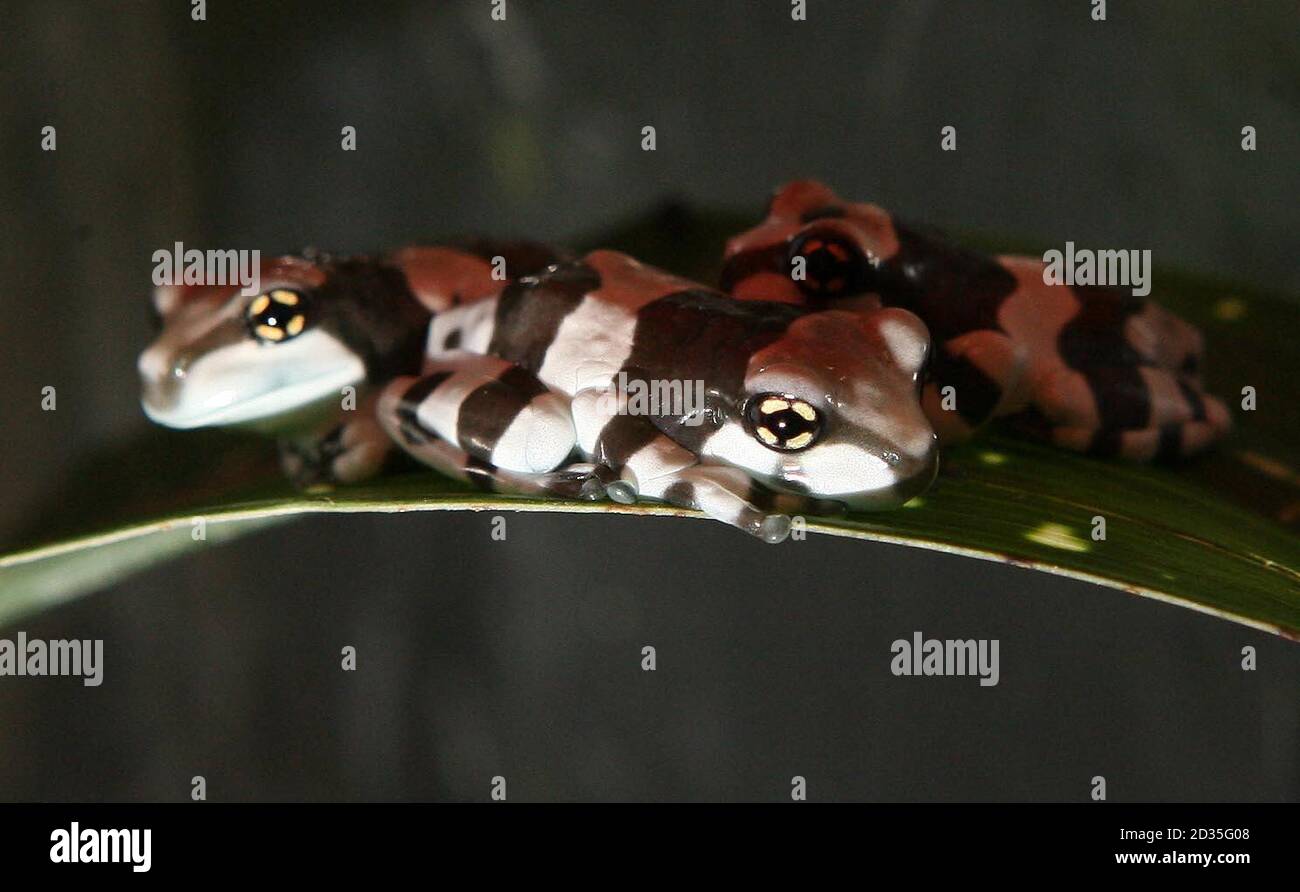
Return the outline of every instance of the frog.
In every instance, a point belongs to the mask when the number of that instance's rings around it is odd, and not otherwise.
[[[760,300],[813,307],[873,311],[881,306],[908,309],[926,324],[932,340],[932,357],[921,395],[924,411],[944,445],[966,441],[996,418],[1016,432],[1078,453],[1136,461],[1179,461],[1207,449],[1231,430],[1231,417],[1224,403],[1204,390],[1201,375],[1205,339],[1198,329],[1153,301],[1114,286],[1049,284],[1044,260],[1035,257],[990,255],[964,247],[928,228],[902,221],[874,203],[845,200],[819,180],[797,180],[776,189],[760,223],[726,241],[720,286],[738,300]]]
[[[438,312],[499,292],[505,278],[501,268],[522,273],[539,270],[560,256],[551,248],[535,242],[464,238],[435,243],[415,243],[387,252],[349,255],[312,248],[262,258],[259,268],[259,292],[247,296],[238,285],[162,285],[153,290],[151,308],[157,337],[138,357],[143,411],[156,424],[176,429],[215,427],[250,430],[277,438],[283,470],[299,489],[363,482],[403,462],[373,415],[380,386],[398,375],[419,372],[429,320]]]
[[[490,491],[631,503],[648,499],[698,511],[773,543],[786,539],[794,516],[900,507],[928,486],[936,474],[939,446],[917,396],[930,342],[925,327],[910,311],[894,308],[856,312],[741,300],[648,265],[618,251],[598,250],[513,281],[496,296],[462,304],[432,317],[422,374],[397,377],[384,387],[376,406],[380,424],[408,455],[455,478]],[[697,381],[705,397],[699,405],[665,403],[636,411],[628,394],[635,389],[684,389]]]
[[[487,252],[423,246],[377,257],[345,258],[312,252],[276,257],[262,269],[262,292],[247,298],[234,289],[163,290],[154,295],[163,330],[140,358],[145,413],[166,427],[250,426],[293,444],[286,466],[297,482],[358,482],[380,473],[394,451],[477,488],[512,495],[660,502],[701,512],[771,543],[786,539],[795,516],[898,507],[925,489],[937,473],[938,440],[920,405],[919,387],[929,350],[929,332],[913,313],[895,307],[862,312],[741,300],[607,249],[577,257],[536,246],[505,284],[488,274]],[[670,400],[639,410],[629,395],[638,386],[697,385],[704,398],[693,405]],[[338,391],[351,386],[363,391],[364,404],[345,418],[338,406]]]

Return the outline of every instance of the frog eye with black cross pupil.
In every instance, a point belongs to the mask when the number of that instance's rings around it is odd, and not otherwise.
[[[822,229],[814,229],[799,235],[790,242],[787,253],[787,267],[791,274],[796,270],[796,258],[803,258],[803,279],[792,277],[794,282],[807,296],[817,298],[832,298],[854,294],[862,290],[866,279],[868,262],[864,254],[854,242],[840,234]]]
[[[299,292],[287,289],[275,289],[259,295],[252,300],[247,310],[246,319],[251,334],[261,342],[270,344],[281,343],[297,336],[306,328],[307,321],[305,296]]]
[[[810,404],[802,399],[773,393],[756,395],[749,401],[746,417],[753,434],[764,446],[779,451],[794,452],[808,448],[821,436],[823,425],[822,415]]]

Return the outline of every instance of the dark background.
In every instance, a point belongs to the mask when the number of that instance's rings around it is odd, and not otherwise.
[[[1156,262],[1300,293],[1292,234],[1300,229],[1300,10],[1295,2],[1111,2],[1103,24],[1078,2],[809,2],[809,21],[792,23],[785,0],[631,3],[509,0],[506,23],[490,21],[490,1],[338,4],[210,1],[207,22],[192,22],[188,2],[43,2],[0,4],[0,352],[0,538],[19,529],[79,458],[141,431],[133,359],[145,342],[151,252],[173,244],[276,250],[308,243],[356,250],[469,230],[565,240],[628,220],[669,198],[757,214],[774,184],[806,175],[935,225],[1054,243],[1152,248]],[[1110,799],[1300,799],[1300,648],[1194,612],[1024,570],[898,547],[823,538],[769,548],[713,523],[652,518],[510,515],[507,542],[491,542],[486,514],[318,517],[202,551],[19,625],[35,638],[105,638],[106,683],[93,690],[72,679],[0,679],[0,799],[188,799],[191,776],[206,776],[210,799],[486,799],[492,775],[506,775],[511,799],[788,798],[791,775],[806,776],[811,799],[1086,799],[1093,775],[1107,777]],[[928,636],[1001,639],[1002,684],[980,689],[974,679],[895,679],[888,645],[918,629]],[[40,387],[58,386],[60,412],[39,412]],[[939,127],[957,126],[958,153],[939,152]],[[359,672],[339,671],[341,646],[358,647]],[[58,127],[58,152],[38,151],[42,125]],[[358,152],[339,151],[340,127],[358,128]],[[1257,126],[1260,151],[1241,152],[1240,128]],[[658,152],[640,151],[642,125],[657,126]],[[1244,645],[1259,648],[1259,672],[1239,669]],[[640,671],[642,645],[658,648],[658,671]]]

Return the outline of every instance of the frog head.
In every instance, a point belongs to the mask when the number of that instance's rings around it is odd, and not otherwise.
[[[722,426],[708,441],[704,451],[714,459],[743,468],[771,488],[841,502],[856,510],[894,508],[928,487],[936,473],[938,456],[937,438],[920,405],[919,382],[929,347],[928,329],[916,316],[905,310],[890,308],[863,312],[835,310],[805,314],[792,322],[783,336],[751,356],[744,380],[744,394],[729,423]]]
[[[818,307],[854,308],[880,306],[876,293],[883,263],[898,254],[899,243],[892,219],[884,209],[870,203],[846,202],[824,184],[813,181],[798,181],[782,186],[772,197],[763,223],[727,241],[721,288],[740,298],[775,300]]]
[[[152,421],[173,428],[241,425],[279,429],[326,403],[342,401],[344,387],[362,385],[371,379],[418,366],[428,312],[411,293],[401,269],[369,260],[339,260],[308,252],[262,262],[259,292],[243,295],[238,287],[162,286],[154,292],[154,308],[162,326],[155,340],[139,357],[143,408]]]

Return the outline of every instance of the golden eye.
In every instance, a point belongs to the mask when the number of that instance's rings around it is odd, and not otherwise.
[[[746,415],[747,420],[754,434],[762,443],[770,448],[782,451],[797,451],[807,448],[820,436],[823,425],[820,413],[808,402],[798,398],[774,394],[763,394],[750,399]]]
[[[297,336],[307,327],[304,295],[288,289],[276,289],[257,296],[249,305],[246,317],[250,331],[254,337],[265,343],[279,343]]]

